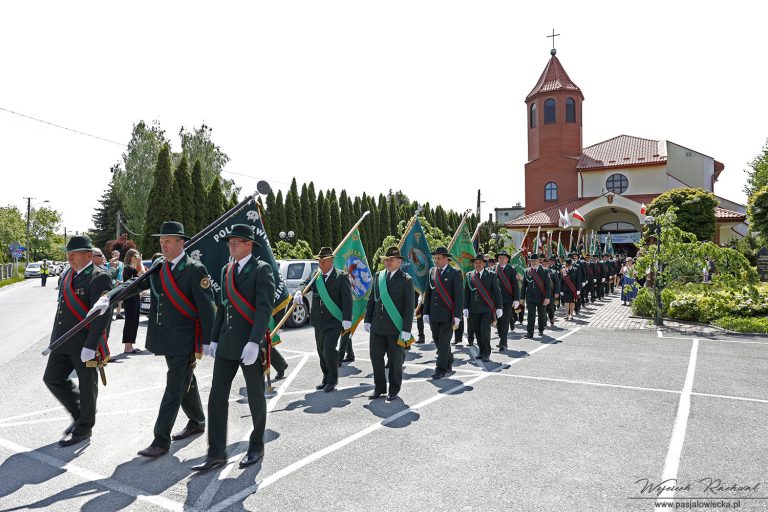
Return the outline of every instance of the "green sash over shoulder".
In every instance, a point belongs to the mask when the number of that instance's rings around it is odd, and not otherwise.
[[[344,320],[340,309],[333,301],[330,297],[326,288],[322,273],[318,269],[318,275],[315,281],[318,292],[323,303],[334,318],[341,322]]]
[[[407,347],[416,341],[413,336],[408,340],[402,340],[401,338],[403,327],[403,319],[393,302],[389,294],[387,286],[387,271],[385,270],[379,272],[378,284],[379,284],[379,291],[383,306],[397,329],[401,333],[397,342],[400,346]]]

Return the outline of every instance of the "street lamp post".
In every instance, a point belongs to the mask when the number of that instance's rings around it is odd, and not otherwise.
[[[645,223],[655,234],[657,250],[656,253],[653,286],[654,284],[654,299],[655,303],[654,322],[655,326],[663,326],[662,304],[661,291],[661,281],[660,277],[661,271],[660,251],[661,241],[661,224],[652,216],[646,216],[644,220]]]
[[[279,238],[284,241],[291,243],[295,242],[295,234],[292,230],[287,232],[283,231],[282,230],[279,234]]]
[[[27,201],[27,208],[26,231],[26,264],[28,267],[30,256],[31,251],[30,244],[30,220],[31,204],[31,200],[36,198],[28,197],[24,197]],[[38,204],[49,203],[49,200],[45,200]]]

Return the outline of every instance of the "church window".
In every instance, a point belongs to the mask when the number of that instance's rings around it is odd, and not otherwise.
[[[609,232],[632,231],[636,231],[637,229],[633,224],[625,222],[612,222],[601,225],[600,232]]]
[[[628,181],[627,177],[622,174],[616,174],[609,176],[606,182],[606,187],[608,191],[617,194],[623,194],[628,188]]]
[[[530,109],[530,128],[535,128],[537,125],[537,108],[535,103],[532,103]]]
[[[552,182],[548,182],[545,187],[545,201],[557,201],[558,197],[558,188],[556,183]]]
[[[566,123],[576,123],[576,107],[575,100],[569,96],[566,101]]]
[[[556,103],[554,99],[550,98],[544,101],[544,123],[547,124],[556,122]]]

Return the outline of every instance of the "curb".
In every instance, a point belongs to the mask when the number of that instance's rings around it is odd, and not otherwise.
[[[697,322],[678,320],[667,318],[665,316],[665,319],[679,324],[702,327],[716,330],[729,335],[742,335],[764,337],[768,337],[768,333],[744,332],[734,331],[723,328],[714,324],[706,324]],[[653,318],[633,315],[628,318],[653,320]]]

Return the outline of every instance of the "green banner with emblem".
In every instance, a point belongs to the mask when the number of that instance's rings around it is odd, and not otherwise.
[[[373,277],[367,261],[366,254],[361,241],[359,231],[355,229],[344,244],[337,252],[334,258],[334,266],[346,272],[350,280],[353,301],[352,312],[352,327],[350,332],[354,333],[357,326],[364,317],[368,298],[371,288]]]
[[[450,249],[450,252],[453,258],[453,262],[465,273],[470,271],[474,268],[472,259],[475,255],[475,250],[472,241],[468,226],[465,222],[457,235],[453,244]]]

